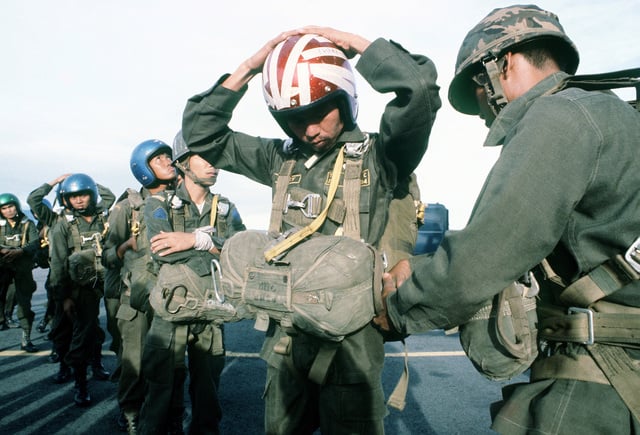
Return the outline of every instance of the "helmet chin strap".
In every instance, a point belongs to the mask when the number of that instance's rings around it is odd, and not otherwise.
[[[199,177],[188,167],[179,162],[175,162],[174,166],[179,169],[196,184],[197,184],[203,187],[209,187],[214,185],[216,181],[216,177]]]
[[[500,81],[500,75],[502,74],[505,60],[504,58],[498,59],[494,55],[489,55],[488,57],[482,60],[482,62],[486,70],[489,80],[484,86],[487,97],[487,101],[493,112],[497,116],[501,110],[505,107],[508,101],[504,94],[504,91]]]

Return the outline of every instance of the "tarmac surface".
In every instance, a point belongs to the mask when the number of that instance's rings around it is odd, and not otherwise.
[[[405,409],[401,411],[391,408],[385,420],[386,434],[492,434],[489,407],[491,403],[500,400],[503,383],[489,381],[477,373],[461,349],[457,335],[445,335],[441,330],[407,338],[410,380]],[[94,404],[87,408],[79,408],[73,404],[73,382],[61,385],[52,384],[51,380],[59,366],[48,361],[51,344],[44,334],[34,331],[32,335],[33,343],[41,349],[38,353],[29,354],[20,350],[21,329],[14,328],[0,332],[0,434],[85,434],[98,435],[119,433],[116,421],[118,414],[115,382],[90,379],[89,390]],[[266,369],[265,364],[257,355],[264,334],[255,330],[250,321],[225,325],[227,356],[219,393],[223,409],[221,434],[263,434],[263,410],[262,393]],[[383,385],[387,397],[391,394],[403,370],[404,355],[401,343],[387,343]],[[43,285],[47,270],[34,269],[34,277],[39,284],[33,299],[33,308],[36,313],[35,327],[45,313],[46,295]],[[110,339],[109,334],[103,348],[103,364],[112,372],[116,365],[116,356],[108,350]],[[527,376],[521,375],[508,383],[525,382]],[[101,311],[101,326],[106,330],[104,307]],[[187,428],[189,417],[188,410],[184,421]]]

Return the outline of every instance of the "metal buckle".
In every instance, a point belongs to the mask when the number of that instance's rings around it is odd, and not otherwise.
[[[587,322],[588,336],[587,341],[582,342],[582,344],[589,345],[594,344],[595,340],[594,328],[593,311],[589,309],[577,307],[568,307],[568,314],[582,313],[587,315],[587,319],[588,323]]]
[[[625,253],[624,257],[628,264],[638,273],[640,273],[640,237],[638,237],[632,244]]]
[[[304,216],[308,218],[316,218],[320,212],[321,198],[319,194],[311,193],[304,196],[301,201],[296,201],[291,199],[291,195],[289,193],[287,199],[286,208],[284,212],[286,215],[286,210],[290,208],[299,209]]]

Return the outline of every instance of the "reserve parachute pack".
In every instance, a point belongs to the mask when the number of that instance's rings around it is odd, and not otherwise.
[[[73,253],[68,257],[69,275],[72,281],[82,286],[89,285],[93,287],[104,280],[104,267],[101,260],[103,248],[102,243],[108,230],[108,224],[105,220],[105,215],[101,213],[97,217],[103,228],[103,232],[93,231],[89,233],[84,232],[80,232],[77,220],[79,218],[72,215],[64,215],[61,219],[70,226],[70,235],[73,245]]]
[[[224,294],[218,286],[221,279],[220,265],[217,260],[211,259],[210,274],[201,276],[186,264],[172,264],[166,263],[161,265],[158,274],[157,279],[149,294],[149,302],[155,313],[164,320],[176,323],[190,323],[200,321],[211,321],[217,323],[230,322],[242,320],[237,314],[235,307],[225,300]],[[185,232],[185,214],[189,213],[189,208],[184,206],[177,196],[172,196],[170,200],[163,196],[159,198],[169,203],[170,219],[174,231]],[[218,195],[214,195],[212,200],[209,229],[213,231],[214,227],[219,229],[221,225],[226,225],[226,220],[229,210],[229,204]]]
[[[532,274],[528,273],[523,279],[510,285],[498,294],[474,315],[467,323],[458,326],[462,347],[476,369],[488,379],[500,381],[510,379],[526,371],[536,359],[538,355],[538,319],[536,299],[539,287]],[[607,91],[614,89],[634,87],[636,92],[635,99],[627,102],[640,112],[640,68],[631,69],[599,74],[569,76],[549,92],[549,95],[570,87],[576,87],[591,91]]]
[[[293,247],[275,261],[266,261],[263,253],[279,243],[265,231],[248,230],[234,235],[226,241],[220,260],[223,273],[221,279],[225,296],[236,308],[241,318],[256,319],[256,329],[266,330],[270,318],[278,321],[285,331],[293,332],[297,329],[325,340],[339,342],[347,335],[367,325],[382,307],[381,288],[383,265],[382,259],[373,247],[363,242],[344,236],[317,235]]]

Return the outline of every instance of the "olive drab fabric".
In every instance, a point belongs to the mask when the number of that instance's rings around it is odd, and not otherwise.
[[[527,283],[514,282],[497,295],[486,305],[482,308],[466,323],[459,326],[459,336],[462,347],[476,369],[488,379],[498,381],[508,380],[519,375],[528,369],[538,355],[537,340],[537,329],[536,296],[540,288],[531,273]]]
[[[276,261],[272,262],[265,261],[263,252],[278,241],[264,232],[248,230],[235,235],[227,241],[221,255],[224,291],[230,300],[246,304],[243,312],[253,313],[257,319],[257,327],[268,325],[268,317],[278,321],[282,327],[294,333],[294,327],[316,337],[332,341],[341,341],[344,337],[368,324],[381,308],[381,291],[382,259],[372,247],[360,241],[345,236],[315,236],[294,247]]]

